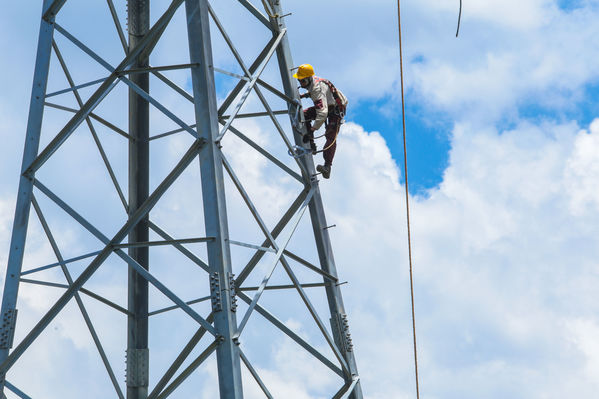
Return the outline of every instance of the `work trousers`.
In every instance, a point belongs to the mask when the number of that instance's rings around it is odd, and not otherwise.
[[[331,165],[334,157],[337,144],[336,140],[340,127],[342,118],[335,109],[337,107],[330,107],[331,111],[329,111],[325,125],[325,135],[326,141],[323,150],[323,156],[325,165]],[[316,111],[315,107],[310,107],[304,111],[304,118],[308,125],[316,118]]]

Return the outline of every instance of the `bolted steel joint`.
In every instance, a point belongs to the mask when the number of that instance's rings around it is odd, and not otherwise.
[[[212,272],[210,275],[210,282],[211,298],[212,308],[213,312],[218,312],[222,311],[222,304],[221,291],[219,273],[217,272]]]
[[[346,314],[340,314],[342,325],[343,334],[345,342],[344,342],[347,353],[353,351],[353,343],[350,332],[349,331],[349,323],[348,318]]]
[[[149,384],[148,372],[149,364],[149,349],[128,349],[126,352],[126,382],[128,387],[147,387]]]
[[[231,302],[231,310],[232,312],[236,312],[237,307],[236,288],[234,276],[236,276],[232,273],[228,273],[229,281],[229,290]]]
[[[127,3],[128,13],[127,22],[128,30],[129,34],[136,36],[142,36],[146,34],[149,30],[149,0],[128,0]]]
[[[337,313],[330,319],[332,328],[334,333],[336,337],[336,342],[344,352],[353,352],[353,344],[350,332],[349,331],[349,324],[347,314]]]
[[[0,328],[0,349],[8,349],[12,348],[15,330],[16,321],[17,313],[17,309],[7,309],[2,316],[2,324]]]

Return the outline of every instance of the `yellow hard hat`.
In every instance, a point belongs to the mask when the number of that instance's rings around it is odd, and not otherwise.
[[[298,79],[302,79],[313,76],[315,74],[314,69],[310,64],[303,64],[301,65],[300,65],[297,71],[293,76],[294,78]]]

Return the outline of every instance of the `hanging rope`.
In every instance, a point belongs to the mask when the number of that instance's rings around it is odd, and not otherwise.
[[[403,138],[404,160],[405,182],[405,193],[406,205],[407,227],[409,266],[410,283],[413,338],[414,362],[415,371],[416,393],[417,399],[419,399],[419,388],[418,365],[415,316],[414,295],[412,256],[411,244],[410,221],[409,201],[408,188],[408,176],[407,153],[406,134],[405,111],[404,86],[403,69],[403,53],[402,44],[401,25],[400,0],[397,0],[398,20],[399,43],[400,65],[401,98],[402,108],[402,126]]]
[[[458,37],[460,26],[462,10],[462,0],[460,0],[459,14],[458,19],[456,35],[456,37]]]
[[[333,140],[327,147],[317,151],[313,154],[316,154],[321,153],[327,150],[332,147],[335,143],[339,133],[340,128],[338,125],[337,130],[337,131]],[[322,137],[326,135],[326,133],[320,136],[314,138],[318,138]]]

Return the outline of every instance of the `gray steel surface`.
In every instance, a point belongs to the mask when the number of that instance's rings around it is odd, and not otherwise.
[[[200,165],[205,227],[206,235],[214,237],[213,241],[207,243],[207,253],[211,276],[215,276],[216,284],[211,285],[212,295],[219,297],[220,305],[213,306],[214,324],[220,343],[216,349],[220,398],[226,399],[243,398],[240,360],[237,342],[233,341],[237,330],[236,314],[232,310],[231,286],[227,275],[233,274],[228,238],[228,226],[221,154],[217,138],[219,131],[210,31],[208,4],[207,0],[186,0],[186,8],[190,61],[198,64],[191,71],[195,110],[195,116],[198,133],[207,143],[200,153]]]
[[[147,280],[133,268],[128,268],[128,308],[129,312],[127,332],[127,399],[146,399],[148,394],[149,376],[149,285]],[[130,87],[129,92],[129,134],[132,138],[129,142],[129,185],[128,214],[133,215],[148,197],[149,193],[150,156],[149,151],[149,102]],[[128,0],[128,52],[134,49],[148,32],[150,21],[150,0]],[[149,241],[149,214],[146,215],[129,234],[128,241],[133,244]],[[128,249],[129,256],[145,269],[149,270],[149,245],[132,247]],[[130,74],[129,79],[141,89],[149,93],[149,72]],[[149,57],[140,55],[131,65],[132,69],[149,67]],[[137,356],[142,357],[142,361],[138,361]]]
[[[150,25],[150,0],[127,1],[127,32],[123,27],[121,5],[107,0],[105,6],[121,60],[113,63],[60,17],[71,3],[65,0],[44,0],[23,160],[1,310],[4,325],[0,330],[0,398],[9,391],[21,398],[30,398],[27,387],[10,378],[27,353],[32,353],[39,338],[72,301],[81,316],[105,373],[103,379],[114,397],[132,399],[158,399],[173,397],[215,358],[216,380],[220,399],[241,399],[251,383],[267,398],[283,397],[270,386],[272,376],[262,375],[261,355],[273,349],[265,341],[257,350],[251,340],[256,326],[265,325],[309,355],[310,359],[330,373],[335,385],[327,391],[330,398],[363,398],[343,300],[318,181],[311,153],[290,158],[295,146],[308,147],[301,141],[305,128],[296,80],[291,77],[293,62],[280,0],[260,0],[261,9],[249,0],[229,0],[266,33],[265,46],[258,45],[256,56],[246,63],[247,49],[238,46],[216,6],[207,0],[172,0]],[[86,128],[119,207],[113,211],[123,217],[109,229],[94,222],[41,172]],[[273,225],[256,197],[256,187],[247,185],[228,152],[232,139],[256,155],[297,188],[296,196]],[[203,212],[203,223],[193,235],[184,237],[153,219],[151,213],[188,169],[197,168],[199,162],[199,185],[188,190],[201,189],[201,204],[184,212]],[[167,341],[178,349],[167,359],[158,356],[150,344],[153,318],[166,315],[194,323],[193,334],[184,342]],[[21,330],[16,316],[20,283],[39,289],[53,289],[61,293],[30,329]],[[189,59],[167,65],[152,65],[153,54],[176,15],[183,15],[188,36],[179,40],[187,46]],[[102,331],[106,326],[97,324],[90,302],[125,319],[126,349],[126,374],[122,364],[115,364]],[[168,174],[152,186],[150,150],[181,133],[190,145],[178,154]],[[118,261],[127,270],[126,297],[117,300],[85,285],[101,271],[111,270]],[[304,310],[314,336],[304,336],[275,315],[282,311],[264,298],[273,293],[292,299]],[[31,207],[54,257],[23,268]],[[260,235],[255,239],[229,237],[237,220],[228,218],[229,192],[237,195]],[[76,254],[59,240],[58,214],[76,225],[97,244]],[[150,269],[150,251],[168,247],[204,277],[175,270],[173,263]],[[111,102],[118,87],[128,90],[127,128],[102,112],[101,105]],[[77,82],[79,66],[70,60],[70,53],[62,48],[66,42],[84,55],[105,74]],[[177,98],[193,107],[193,121],[186,120],[169,101],[150,91],[150,79],[170,89]],[[277,146],[265,146],[247,132],[240,121],[252,119],[268,122],[270,139]],[[128,149],[128,174],[111,156],[105,133],[119,139]],[[303,225],[311,226],[315,261],[292,246]],[[56,60],[68,85],[47,93],[51,57]],[[210,34],[218,34],[235,67],[214,65],[215,42]],[[42,123],[45,107],[67,116],[66,121],[48,133]],[[176,126],[158,130],[151,124],[151,107]],[[196,288],[193,295],[184,299],[174,278]],[[234,81],[225,97],[216,90],[221,77]],[[152,306],[151,286],[171,303]],[[187,83],[177,82],[169,73],[188,73]],[[235,261],[232,249],[248,254],[248,261]],[[47,145],[39,152],[41,134],[51,134]],[[61,272],[62,282],[49,279],[45,273]],[[172,276],[164,279],[163,266],[173,267]],[[151,375],[153,362],[160,362],[159,375]],[[283,79],[277,85],[269,66]],[[260,181],[261,189],[276,182]],[[67,182],[74,169],[61,176]],[[289,114],[289,127],[280,115]],[[78,273],[73,270],[77,264],[85,265]],[[47,397],[52,397],[52,387],[47,387]],[[119,180],[126,174],[126,186]],[[77,192],[85,197],[84,186]],[[64,103],[67,95],[75,101]]]
[[[314,195],[310,205],[310,212],[312,220],[312,224],[322,270],[336,278],[337,272],[330,239],[328,231],[324,208],[317,181],[311,180],[316,187]],[[278,58],[285,92],[289,97],[299,99],[297,87],[290,74],[290,68],[293,64],[290,47],[286,37],[278,50]],[[325,278],[326,289],[329,305],[332,323],[341,315],[346,314],[342,298],[341,290],[337,284]],[[353,351],[344,351],[343,356],[349,367],[350,375],[345,375],[346,383],[353,384],[350,399],[359,399],[363,397],[360,383],[357,377],[359,376]],[[280,16],[284,14],[279,0],[269,0],[274,15]],[[286,29],[283,18],[270,18],[274,33],[278,29]],[[342,343],[345,338],[340,330],[333,328],[335,342],[339,348],[345,347]],[[301,137],[305,130],[299,131],[294,125],[296,145],[303,145]],[[314,163],[304,158],[309,174],[315,174]],[[290,104],[290,116],[293,112]]]
[[[52,18],[41,21],[33,83],[22,165],[22,173],[37,156],[39,147],[45,96],[48,79],[51,49],[54,30]],[[4,315],[8,311],[16,309],[20,275],[22,268],[33,190],[33,180],[23,175],[20,178],[8,261],[0,315]],[[5,362],[9,354],[9,347],[1,347],[0,352],[0,363]],[[0,371],[0,393],[4,392],[4,384],[6,369]],[[44,0],[43,9],[47,10],[52,4],[52,0]]]

